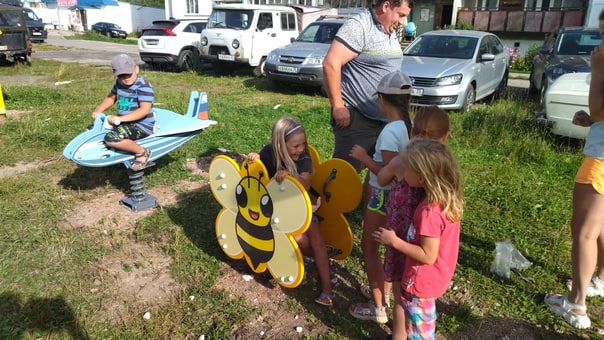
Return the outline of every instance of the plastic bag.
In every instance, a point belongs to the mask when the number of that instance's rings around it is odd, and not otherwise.
[[[501,242],[496,242],[496,247],[494,251],[494,259],[490,269],[490,272],[494,273],[503,278],[508,279],[510,278],[510,269],[514,268],[519,269],[525,269],[531,266],[532,262],[528,261],[509,240]]]

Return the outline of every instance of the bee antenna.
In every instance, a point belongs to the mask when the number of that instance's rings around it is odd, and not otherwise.
[[[248,189],[250,186],[250,179],[249,170],[249,166],[246,162],[246,164],[244,164],[244,167],[247,173],[248,185]]]
[[[260,189],[261,181],[260,181],[264,175],[264,173],[265,172],[261,171],[259,173],[258,189],[259,191]]]

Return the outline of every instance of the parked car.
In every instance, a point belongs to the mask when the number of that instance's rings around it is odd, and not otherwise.
[[[113,23],[103,22],[97,22],[91,26],[92,31],[96,32],[100,34],[105,35],[109,38],[120,38],[125,39],[128,35],[126,31],[125,31],[118,25]]]
[[[37,42],[42,43],[47,39],[48,33],[42,20],[36,14],[32,9],[26,7],[22,7],[22,9],[25,19],[28,30],[30,40],[33,42]]]
[[[561,28],[549,35],[533,59],[533,67],[530,77],[529,93],[533,95],[538,95],[539,102],[543,107],[545,97],[548,87],[552,85],[555,80],[563,74],[577,72],[590,72],[590,57],[592,50],[602,42],[602,36],[597,28],[570,27],[568,28]]]
[[[436,105],[443,109],[457,109],[467,113],[475,102],[488,96],[501,94],[506,90],[508,80],[510,55],[504,49],[500,40],[496,35],[486,32],[466,30],[438,30],[424,33],[417,37],[405,50],[401,70],[409,76],[413,83],[413,95],[411,104],[417,106],[425,106]]]
[[[282,83],[294,83],[318,87],[323,87],[323,70],[322,63],[337,32],[347,18],[338,16],[325,16],[310,24],[305,28],[293,43],[273,50],[267,56],[265,67],[266,77],[272,82],[277,84]]]
[[[579,72],[575,73],[568,73],[560,76],[551,84],[545,94],[543,111],[538,114],[536,121],[550,128],[552,133],[562,136],[579,139],[585,139],[589,130],[589,127],[583,127],[572,124],[572,120],[576,111],[583,110],[589,114],[588,98],[591,75],[589,72]]]
[[[7,61],[11,63],[19,61],[27,64],[31,64],[32,44],[30,40],[24,15],[21,8],[13,6],[0,4],[0,61]]]
[[[168,66],[175,67],[180,71],[185,71],[200,68],[199,48],[200,44],[200,33],[206,27],[207,21],[201,20],[189,20],[185,21],[175,20],[158,20],[153,22],[151,26],[143,29],[142,34],[138,41],[138,47],[140,56],[142,60],[153,68],[157,66]]]

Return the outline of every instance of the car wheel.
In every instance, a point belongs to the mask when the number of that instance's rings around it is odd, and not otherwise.
[[[465,113],[469,112],[476,99],[474,87],[470,84],[467,89],[466,92],[463,104],[461,111]]]
[[[506,72],[503,77],[495,91],[493,95],[493,99],[504,97],[507,87],[509,75],[507,71]]]
[[[193,59],[192,57],[193,55],[191,50],[184,50],[180,52],[177,64],[177,68],[181,71],[188,71],[193,69]]]
[[[253,70],[253,74],[255,77],[259,77],[266,76],[265,69],[266,57],[262,57],[257,67]]]

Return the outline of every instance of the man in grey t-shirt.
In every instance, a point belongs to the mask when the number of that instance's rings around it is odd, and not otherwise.
[[[369,154],[373,154],[375,142],[387,119],[380,111],[376,88],[383,76],[400,69],[402,58],[402,52],[396,32],[397,27],[402,24],[410,12],[410,4],[413,0],[377,0],[375,6],[348,20],[339,30],[323,63],[324,73],[324,83],[332,108],[331,122],[335,139],[334,157],[344,159],[353,165],[359,172],[362,168],[362,164],[348,155],[354,144],[360,144]]]

